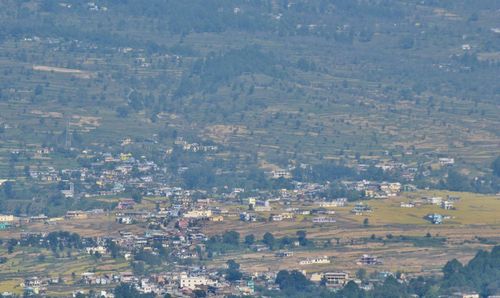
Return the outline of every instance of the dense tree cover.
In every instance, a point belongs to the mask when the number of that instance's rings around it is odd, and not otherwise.
[[[281,270],[277,275],[275,282],[278,284],[281,290],[287,292],[292,292],[299,291],[299,292],[307,290],[308,287],[313,284],[300,272],[296,270],[290,272],[286,270]]]
[[[269,20],[261,15],[257,9],[264,4],[264,1],[246,1],[212,0],[206,1],[198,0],[187,3],[182,1],[160,0],[152,0],[147,3],[137,0],[130,0],[124,5],[123,1],[113,1],[108,1],[111,8],[116,8],[121,10],[128,14],[144,16],[151,18],[157,18],[161,19],[160,28],[169,30],[170,32],[178,34],[187,34],[193,32],[219,32],[231,29],[236,29],[252,31],[267,29],[269,26]],[[233,11],[236,6],[245,9],[245,14],[239,15]]]
[[[17,239],[9,239],[5,244],[9,254],[14,252],[17,246],[24,247],[35,247],[49,249],[56,255],[62,252],[74,249],[81,249],[85,246],[91,246],[96,244],[95,240],[91,238],[83,238],[78,234],[65,231],[58,231],[54,232],[50,232],[45,236],[38,234],[31,234],[26,237],[19,240]]]
[[[465,176],[454,170],[450,170],[448,173],[448,176],[446,180],[446,188],[447,188],[453,191],[470,191],[471,187],[469,179]]]
[[[182,80],[176,94],[178,98],[200,90],[215,92],[218,86],[244,73],[265,74],[271,76],[281,76],[284,74],[277,67],[279,61],[273,54],[267,53],[262,50],[257,46],[246,46],[244,48],[233,50],[220,54],[211,53],[207,57],[197,60],[194,64],[190,75]]]
[[[143,294],[138,291],[135,287],[134,285],[128,284],[121,284],[114,289],[114,293],[115,297],[120,298],[152,298],[156,296],[153,294]]]
[[[208,256],[211,257],[215,253],[220,254],[230,250],[234,250],[240,248],[240,234],[235,231],[228,231],[221,235],[215,235],[209,238],[206,242],[206,248]]]
[[[59,190],[66,188],[56,184],[44,185],[40,185],[36,183],[31,183],[31,181],[24,182],[24,181],[17,182],[6,181],[0,188],[0,208],[3,212],[18,215],[24,214],[33,215],[44,214],[48,216],[61,216],[65,214],[67,210],[113,209],[116,204],[92,199],[79,200],[74,198],[65,198]]]
[[[442,287],[450,291],[458,289],[468,289],[476,291],[483,296],[498,294],[500,290],[500,246],[495,246],[491,252],[480,250],[473,259],[469,261],[467,265],[463,266],[459,261],[455,259],[448,262],[443,268],[443,274],[444,274]]]

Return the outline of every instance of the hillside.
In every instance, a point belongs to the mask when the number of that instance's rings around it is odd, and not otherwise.
[[[76,1],[3,1],[0,31],[0,121],[2,125],[0,136],[0,174],[6,178],[18,176],[26,165],[62,167],[75,166],[75,154],[64,149],[73,148],[116,152],[124,150],[155,156],[171,147],[179,136],[191,142],[219,145],[223,152],[205,159],[229,163],[221,169],[259,167],[265,170],[286,167],[290,162],[315,164],[330,159],[350,163],[361,157],[366,163],[387,159],[404,161],[419,167],[430,166],[440,157],[454,157],[461,172],[470,176],[490,174],[489,165],[499,153],[499,70],[500,36],[498,29],[499,6],[497,1],[311,1],[227,1],[221,0],[193,1],[188,6],[181,1],[98,1],[93,4]],[[42,146],[57,148],[50,157],[33,159],[33,152]],[[123,149],[120,144],[129,137],[134,145]],[[189,165],[190,161],[184,159],[176,166]]]

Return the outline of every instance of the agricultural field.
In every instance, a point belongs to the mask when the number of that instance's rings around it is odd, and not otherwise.
[[[0,291],[7,292],[18,294],[23,294],[23,288],[20,284],[24,282],[24,278],[38,276],[45,276],[62,281],[46,294],[57,297],[66,297],[71,294],[75,287],[79,287],[83,289],[89,286],[79,285],[75,282],[81,278],[81,274],[85,272],[94,272],[102,274],[116,274],[120,272],[129,270],[129,263],[123,260],[115,260],[108,257],[103,257],[99,259],[88,255],[83,255],[78,251],[66,250],[66,255],[56,256],[49,250],[34,248],[24,248],[9,256],[8,262],[0,265]],[[1,254],[6,255],[6,251],[2,251]]]
[[[307,238],[319,243],[313,248],[295,249],[293,256],[284,258],[275,255],[278,250],[258,252],[250,251],[224,255],[220,262],[233,258],[241,260],[242,268],[251,272],[294,268],[314,272],[323,271],[347,271],[352,273],[361,268],[365,268],[369,271],[401,271],[413,274],[431,273],[438,270],[452,257],[465,262],[472,258],[478,249],[485,249],[500,241],[500,222],[498,216],[500,212],[500,198],[496,196],[488,196],[466,193],[435,191],[422,191],[403,194],[399,197],[381,200],[370,200],[365,202],[373,208],[373,212],[362,215],[353,215],[350,211],[353,205],[347,207],[333,208],[337,222],[329,224],[313,224],[310,216],[298,216],[293,220],[284,220],[280,222],[266,222],[244,223],[235,219],[230,219],[223,222],[209,224],[204,228],[207,233],[220,233],[224,231],[235,230],[243,236],[253,234],[260,240],[265,232],[270,232],[276,237],[294,237],[299,230],[307,231]],[[425,205],[409,208],[401,208],[399,203],[426,196],[441,196],[445,198],[449,195],[461,197],[455,205],[456,210],[443,210],[439,206]],[[363,254],[374,255],[383,260],[381,265],[373,266],[362,266],[355,264]],[[331,257],[331,264],[299,266],[298,262],[303,259],[324,256]],[[423,217],[430,213],[438,213],[451,216],[440,225],[433,225]],[[272,213],[279,213],[282,206],[274,205]],[[368,219],[368,225],[363,224],[364,218]]]

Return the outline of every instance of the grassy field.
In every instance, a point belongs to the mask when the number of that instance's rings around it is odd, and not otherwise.
[[[424,191],[406,195],[397,198],[384,200],[374,200],[367,202],[374,210],[374,212],[366,216],[373,225],[390,225],[394,224],[409,225],[429,225],[428,221],[424,220],[425,215],[432,213],[437,213],[452,217],[444,222],[445,225],[485,225],[500,226],[500,197],[469,193],[457,193],[441,191]],[[419,198],[425,196],[437,196],[446,199],[447,195],[457,196],[461,199],[454,204],[457,210],[444,210],[438,206],[434,205],[424,205],[414,208],[400,208],[400,202],[407,202],[413,198]],[[357,216],[352,218],[356,218],[361,223],[365,216]]]

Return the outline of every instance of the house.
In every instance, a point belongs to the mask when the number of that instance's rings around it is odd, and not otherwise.
[[[245,212],[241,212],[243,213],[240,213],[240,220],[243,221],[256,221],[257,219],[257,218],[254,214],[250,214]]]
[[[309,210],[295,210],[294,212],[298,215],[310,215],[311,213],[311,211]]]
[[[200,286],[214,286],[218,283],[217,282],[210,279],[205,276],[189,276],[189,275],[185,273],[181,273],[179,277],[179,284],[180,288],[185,288],[193,290]]]
[[[450,297],[457,298],[480,298],[480,295],[476,293],[455,293]]]
[[[107,251],[107,249],[105,247],[101,246],[98,246],[94,247],[88,247],[86,248],[86,252],[91,255],[98,253],[102,255],[106,253]]]
[[[316,217],[312,219],[313,223],[334,223],[337,221],[333,218],[329,217]]]
[[[190,211],[189,211],[184,214],[184,218],[196,218],[200,219],[205,218],[210,218],[212,215],[212,211],[210,210],[192,210]]]
[[[252,207],[256,205],[256,201],[258,200],[254,197],[250,197],[242,199],[243,204],[250,206],[251,205]]]
[[[15,218],[13,215],[4,215],[0,214],[0,222],[5,222],[3,223],[12,222],[16,219]]]
[[[291,251],[286,251],[282,252],[279,252],[275,254],[278,257],[289,257],[293,256],[293,252]]]
[[[66,215],[65,216],[66,219],[86,219],[88,216],[86,212],[77,210],[78,211],[67,211]]]
[[[381,263],[377,258],[376,256],[368,255],[366,254],[362,256],[357,263],[359,265],[377,265]]]
[[[367,205],[362,203],[359,203],[355,205],[355,207],[350,211],[353,213],[357,215],[363,215],[364,213],[368,213],[372,212],[372,208]]]
[[[442,224],[443,220],[443,216],[440,214],[430,214],[425,217],[432,222],[434,224]]]
[[[273,221],[282,221],[283,219],[282,215],[280,214],[272,214],[270,218],[272,222]]]
[[[424,201],[428,202],[426,203],[429,204],[436,205],[440,206],[443,200],[443,198],[441,197],[427,197],[423,199],[425,200]]]
[[[317,205],[322,208],[337,207],[337,206],[336,202],[320,201],[322,202],[317,202]]]
[[[272,172],[272,178],[277,179],[281,178],[288,179],[292,178],[292,174],[288,171],[284,170],[277,170]]]
[[[441,208],[445,210],[453,210],[455,209],[454,206],[453,202],[449,201],[443,201],[441,204]]]
[[[123,217],[118,217],[116,218],[116,222],[120,223],[121,224],[129,225],[134,223],[134,219],[132,217],[128,216],[121,216]]]
[[[322,201],[318,203],[319,207],[326,208],[339,207],[343,207],[346,205],[347,199],[343,198],[342,198],[331,201]]]
[[[73,198],[75,193],[74,188],[74,184],[75,183],[71,182],[69,184],[69,189],[65,190],[61,190],[61,192],[65,198]]]
[[[134,200],[130,199],[124,199],[126,200],[121,200],[118,204],[116,208],[120,210],[129,209],[133,209],[135,205],[136,204]]]
[[[42,222],[48,220],[48,217],[43,214],[39,214],[41,215],[35,216],[30,217],[30,222]]]
[[[439,158],[439,162],[441,166],[450,166],[454,165],[455,161],[454,162],[454,158]]]
[[[132,282],[135,278],[134,274],[131,272],[124,272],[120,274],[120,282],[124,283],[128,283]]]
[[[401,208],[414,208],[415,206],[415,204],[411,202],[405,203],[407,202],[401,202],[400,205]]]
[[[401,191],[401,184],[397,182],[395,183],[387,183],[385,182],[380,185],[380,189],[384,192],[390,196],[394,196],[395,195]]]
[[[35,276],[36,277],[31,277],[24,280],[23,286],[26,287],[38,287],[42,286],[42,280]]]
[[[329,258],[327,256],[323,256],[323,257],[314,258],[310,258],[303,260],[302,260],[298,263],[301,265],[320,264],[329,264],[330,262]]]
[[[209,217],[209,221],[216,222],[220,222],[224,221],[224,217],[221,215],[216,215]]]
[[[344,272],[327,272],[323,274],[323,278],[328,286],[344,286],[349,280],[349,274]]]

